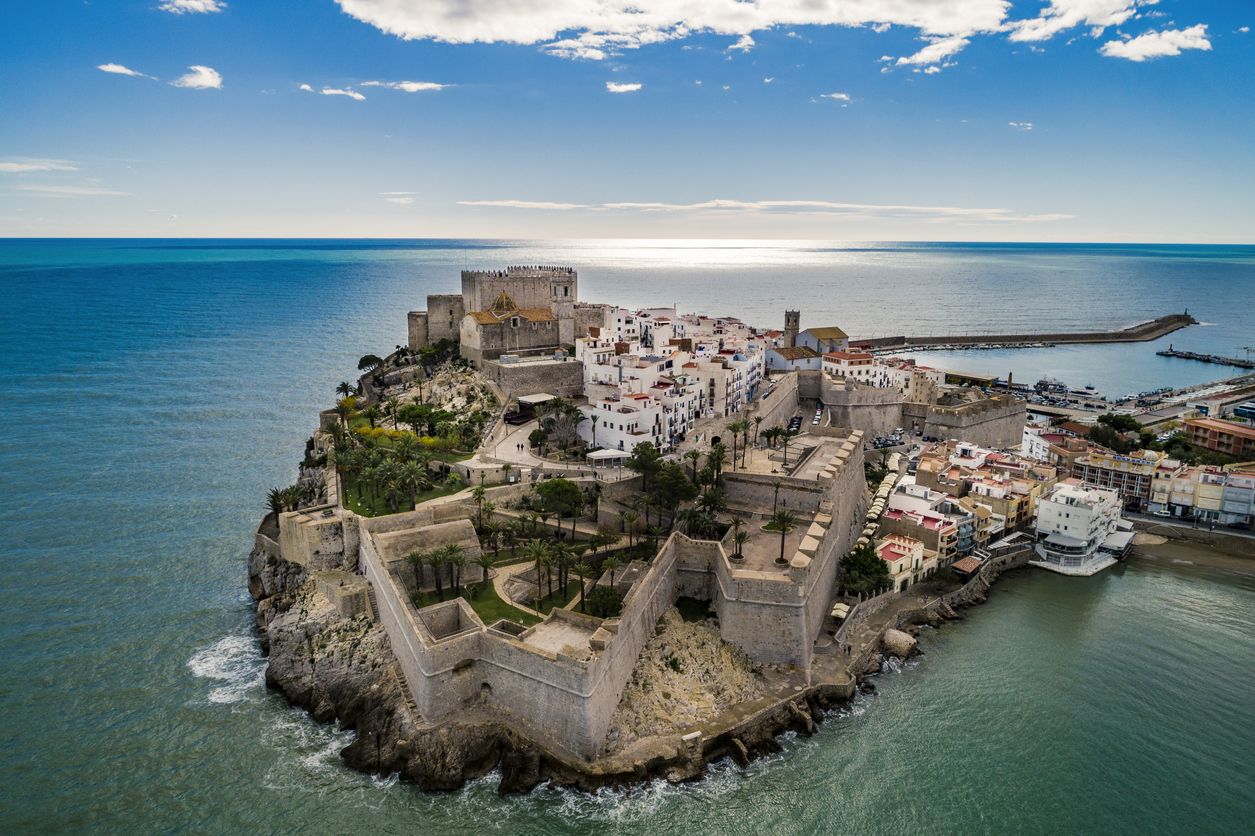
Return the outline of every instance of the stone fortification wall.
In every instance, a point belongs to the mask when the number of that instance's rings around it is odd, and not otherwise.
[[[460,294],[443,294],[427,296],[427,334],[430,345],[442,339],[457,340],[461,321],[467,312],[464,305],[463,298]]]
[[[410,311],[407,315],[407,344],[411,350],[416,351],[430,344],[428,333],[428,318],[427,311]]]
[[[1101,343],[1150,341],[1196,323],[1195,319],[1187,314],[1172,314],[1120,330],[1092,332],[1071,332],[983,335],[977,334],[942,336],[900,336],[851,340],[851,345],[868,348],[887,348],[909,346],[1001,344],[1014,344],[1030,342],[1071,343]]]
[[[590,328],[604,328],[604,305],[578,304],[573,309],[574,325],[574,334],[576,338],[588,336]]]
[[[546,393],[567,397],[576,397],[582,393],[583,379],[583,364],[572,359],[565,361],[525,361],[508,364],[492,361],[482,363],[481,372],[500,387],[508,398],[531,394]]]
[[[816,513],[827,497],[827,486],[822,482],[803,481],[784,476],[775,476],[734,471],[724,473],[723,480],[729,504],[741,508],[771,508],[776,494],[776,487],[779,483],[779,498],[781,505],[795,512]]]
[[[836,426],[858,429],[871,434],[883,434],[902,425],[904,397],[897,389],[866,386],[846,386],[844,381],[835,379],[820,370],[804,370],[799,373],[799,394],[803,399],[821,401],[831,415],[830,423]]]
[[[340,512],[330,517],[323,517],[322,512],[332,506],[323,506],[299,511],[282,513],[279,517],[279,550],[283,559],[311,570],[335,569],[353,565],[358,551],[358,518],[350,512]]]
[[[1017,448],[1021,441],[1026,418],[1025,402],[1009,397],[995,397],[956,407],[929,406],[923,427],[923,434],[944,439],[957,439],[996,449]]]
[[[575,613],[556,611],[550,618],[580,624],[602,647],[594,656],[586,646],[573,656],[542,650],[510,635],[485,628],[471,610],[459,601],[456,618],[450,613],[417,612],[397,582],[385,568],[369,532],[362,540],[361,561],[364,573],[376,591],[380,615],[421,715],[435,721],[478,699],[505,710],[519,726],[537,739],[590,759],[601,752],[611,717],[640,652],[660,617],[675,602],[675,553],[667,547],[628,595],[619,618],[605,622]],[[438,633],[454,633],[439,639]]]
[[[731,435],[726,428],[729,423],[744,419],[750,421],[750,440],[754,438],[754,418],[758,416],[764,419],[761,425],[762,430],[785,424],[794,413],[798,406],[797,389],[798,381],[796,372],[772,377],[774,385],[769,394],[751,403],[745,410],[730,415],[700,420],[689,436],[689,441],[681,445],[682,448],[705,447],[715,438],[719,438],[730,452],[732,448]]]
[[[573,307],[578,297],[578,273],[569,267],[512,267],[502,270],[480,271],[461,271],[462,297],[470,310],[489,310],[500,294],[507,293],[519,308],[555,308],[559,306]]]

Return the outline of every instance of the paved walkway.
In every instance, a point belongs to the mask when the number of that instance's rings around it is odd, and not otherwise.
[[[543,618],[543,614],[536,610],[513,601],[509,596],[506,590],[506,582],[515,575],[525,572],[534,565],[526,561],[519,563],[495,567],[492,579],[494,590],[502,601],[526,613]]]

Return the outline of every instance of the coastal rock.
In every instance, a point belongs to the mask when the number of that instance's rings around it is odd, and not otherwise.
[[[896,629],[888,629],[882,637],[882,645],[888,654],[904,659],[910,656],[917,646],[917,640],[907,633]]]

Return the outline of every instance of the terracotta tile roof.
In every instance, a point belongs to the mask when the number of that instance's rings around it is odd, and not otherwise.
[[[870,353],[860,352],[832,351],[834,352],[829,352],[824,355],[825,359],[844,360],[865,360],[869,361],[874,358]]]
[[[814,336],[818,339],[848,339],[848,334],[838,327],[833,326],[831,327],[811,328],[805,329],[804,333],[808,333]]]
[[[780,356],[787,361],[806,359],[810,359],[819,356],[814,350],[809,347],[803,346],[798,347],[784,347],[772,349]]]
[[[981,561],[975,557],[969,556],[952,563],[952,569],[965,574],[969,574],[976,571],[981,566]]]

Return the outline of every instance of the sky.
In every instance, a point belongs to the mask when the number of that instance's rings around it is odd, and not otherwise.
[[[0,36],[0,236],[285,237],[686,238],[1255,243],[1255,3],[1244,0],[391,0],[20,0],[6,5]]]

